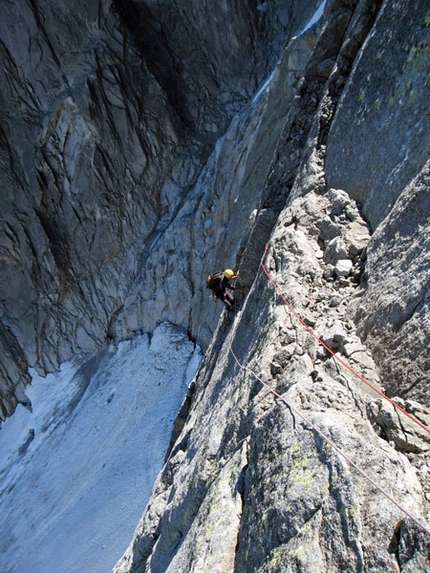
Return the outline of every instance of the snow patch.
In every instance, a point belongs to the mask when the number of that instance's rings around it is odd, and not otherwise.
[[[0,570],[10,573],[45,573],[50,570],[65,573],[106,573],[110,571],[127,547],[147,502],[167,449],[174,419],[202,356],[182,330],[165,324],[158,327],[151,337],[143,335],[115,346],[107,347],[85,363],[76,361],[64,364],[59,373],[42,378],[32,371],[33,382],[26,392],[33,404],[33,413],[20,406],[12,417],[5,421],[0,432]]]
[[[273,71],[261,86],[257,91],[252,100],[251,104],[255,104],[257,101],[270,85],[271,81],[273,80],[274,74],[276,72]]]
[[[296,37],[297,37],[302,35],[313,26],[320,20],[323,14],[326,4],[327,0],[322,0],[322,1],[318,7],[313,15],[302,30],[298,33]]]

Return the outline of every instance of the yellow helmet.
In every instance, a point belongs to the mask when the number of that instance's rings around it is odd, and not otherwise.
[[[232,279],[235,275],[234,271],[231,269],[225,269],[224,272],[225,277],[228,279]]]

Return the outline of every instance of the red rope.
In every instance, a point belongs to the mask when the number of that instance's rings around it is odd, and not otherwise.
[[[307,418],[298,410],[294,407],[282,396],[277,392],[251,369],[240,362],[232,348],[232,344],[230,341],[229,349],[235,361],[242,370],[249,372],[274,395],[288,406],[291,412],[298,416],[310,427],[318,434],[342,457],[363,477],[369,482],[383,495],[401,511],[427,533],[430,533],[430,529],[423,524],[419,519],[415,517],[405,509],[385,490],[376,482],[346,454],[325,434],[312,422]]]
[[[294,309],[285,297],[265,266],[263,262],[267,252],[268,244],[266,244],[263,256],[261,260],[260,264],[265,274],[277,293],[293,315],[316,340],[322,346],[341,364],[350,372],[379,395],[387,401],[406,416],[413,422],[420,426],[424,430],[430,434],[430,428],[423,423],[410,413],[408,412],[393,400],[387,396],[378,388],[366,379],[343,360],[322,340],[318,336],[305,322],[301,317]]]

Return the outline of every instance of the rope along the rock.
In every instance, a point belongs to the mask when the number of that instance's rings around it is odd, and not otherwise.
[[[293,406],[281,395],[277,392],[250,368],[240,362],[233,350],[231,341],[229,349],[237,365],[243,370],[253,375],[256,379],[289,408],[290,412],[296,415],[300,418],[320,436],[342,457],[364,478],[370,483],[387,499],[392,503],[405,515],[413,521],[422,529],[429,534],[430,530],[417,518],[409,512],[375,481],[346,454],[326,435],[312,422],[307,418],[297,409]]]
[[[373,384],[367,380],[360,374],[350,366],[347,362],[343,360],[322,340],[318,336],[306,323],[302,318],[295,310],[285,297],[281,290],[268,271],[264,264],[264,259],[266,255],[268,247],[268,244],[266,244],[263,256],[261,260],[260,265],[268,280],[289,310],[292,314],[302,325],[317,341],[320,345],[324,347],[326,351],[330,353],[333,357],[336,360],[350,372],[380,396],[386,400],[395,408],[428,433],[430,433],[430,428],[423,423],[393,400],[386,395],[378,388]]]

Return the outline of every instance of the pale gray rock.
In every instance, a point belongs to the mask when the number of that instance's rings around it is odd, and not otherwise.
[[[338,236],[329,241],[323,257],[325,262],[335,266],[339,260],[343,260],[347,259],[348,255],[348,251],[345,243],[342,238]]]
[[[427,163],[420,174],[402,193],[392,210],[390,217],[379,226],[369,245],[366,268],[368,277],[356,315],[359,325],[359,333],[374,350],[373,355],[381,370],[385,386],[392,394],[419,400],[425,404],[429,403],[429,382],[430,308],[428,303],[430,294],[430,218],[430,195],[428,191],[430,183],[430,163]]]
[[[288,318],[285,307],[268,289],[266,276],[259,275],[243,307],[231,324],[226,320],[220,323],[196,381],[196,390],[188,418],[154,489],[154,495],[137,529],[134,541],[115,569],[115,573],[163,571],[281,571],[374,570],[397,571],[396,553],[387,551],[401,517],[396,506],[382,495],[334,451],[307,420],[351,457],[387,491],[418,514],[422,511],[420,482],[407,458],[388,443],[367,421],[374,404],[374,393],[333,359],[320,361],[314,352],[316,343],[294,317]],[[314,255],[318,237],[284,225],[294,211],[298,218],[314,216],[316,220],[331,209],[329,197],[319,196],[316,203],[310,194],[304,199],[297,199],[281,214],[265,264],[300,314],[316,296],[314,282],[322,273],[322,263]],[[343,342],[362,368],[360,353],[365,351],[357,336],[347,334],[347,306],[315,311],[317,333],[322,333],[331,324],[331,342]],[[411,452],[415,445],[413,435],[402,440],[400,425],[397,447]],[[273,396],[268,386],[281,393],[294,410]],[[421,552],[409,546],[411,562],[420,562]],[[314,266],[313,280],[301,270],[308,262]],[[334,292],[334,283],[326,283],[325,289]],[[293,290],[299,277],[301,290]],[[298,351],[297,342],[307,351]],[[354,287],[339,287],[346,292]],[[242,370],[235,357],[246,367]]]
[[[399,272],[392,256],[381,270],[376,270],[391,230],[405,246],[417,239],[413,204],[402,203],[403,228],[393,210],[372,239],[356,199],[363,200],[333,175],[333,158],[349,132],[345,126],[333,138],[331,128],[338,103],[340,111],[350,105],[343,89],[350,73],[355,74],[354,61],[372,57],[373,22],[380,26],[377,3],[360,2],[353,5],[334,2],[329,5],[335,17],[326,21],[306,70],[328,74],[325,88],[304,74],[300,103],[296,101],[284,128],[267,181],[262,212],[281,210],[264,260],[265,267],[302,322],[286,306],[262,272],[258,273],[237,315],[220,321],[195,382],[196,389],[188,418],[155,485],[153,497],[137,529],[134,540],[116,568],[116,572],[205,571],[213,566],[213,554],[205,548],[221,537],[228,548],[224,571],[290,572],[363,571],[407,571],[424,565],[429,535],[403,515],[400,509],[351,467],[298,412],[353,459],[382,489],[407,507],[425,525],[427,513],[427,437],[383,402],[362,377],[381,390],[387,383],[386,375],[378,376],[388,339],[378,338],[371,322],[379,307],[383,274]],[[322,256],[333,239],[345,246],[349,266],[355,270],[354,278],[336,278]],[[259,233],[259,214],[253,212],[240,260],[254,260],[246,248],[263,252],[263,235]],[[309,93],[315,95],[313,126],[306,123],[302,106]],[[330,357],[309,332],[308,327],[334,345],[339,354]],[[378,71],[369,65],[373,92],[386,88],[379,80]],[[429,264],[421,259],[423,266],[415,269],[420,282],[426,279]],[[333,49],[333,68],[321,53],[329,44]],[[408,343],[407,357],[399,370],[411,367],[412,343]],[[348,361],[361,378],[344,368],[337,358]],[[269,391],[267,383],[287,400],[289,407]],[[416,329],[424,339],[429,330],[423,321]],[[385,195],[381,190],[378,209],[385,214]],[[324,161],[331,145],[329,171],[326,178]],[[389,26],[400,25],[393,36],[401,34],[400,20],[389,19]],[[301,137],[291,128],[302,120]],[[421,217],[424,234],[428,228],[426,212]],[[279,209],[287,190],[291,190],[284,209]],[[363,145],[371,145],[362,126]],[[230,472],[229,487],[225,488],[225,471]],[[235,540],[234,564],[229,554]],[[392,6],[381,2],[385,14]],[[224,491],[222,503],[217,502],[220,490]],[[341,31],[348,28],[344,45]],[[293,143],[302,149],[294,155]],[[222,535],[228,530],[231,544]],[[246,368],[239,368],[235,355]],[[408,264],[419,265],[407,256]]]
[[[313,33],[291,40],[275,70],[269,89],[260,95],[254,105],[234,117],[225,135],[219,139],[214,151],[209,158],[187,200],[178,210],[167,234],[163,228],[156,234],[147,260],[113,324],[116,336],[122,337],[140,329],[143,322],[151,330],[159,319],[172,320],[187,327],[205,348],[209,344],[223,306],[214,304],[205,285],[207,274],[223,268],[236,266],[236,259],[240,261],[241,273],[237,285],[239,294],[248,292],[261,256],[261,246],[268,237],[277,217],[270,209],[257,211],[270,165],[265,158],[272,156],[281,131],[288,119],[288,108],[285,102],[293,102],[296,96],[297,83],[310,55],[316,38]],[[250,233],[246,259],[241,258],[239,250],[247,229]]]
[[[430,153],[430,140],[426,135],[430,129],[428,106],[430,87],[428,80],[429,52],[428,48],[429,40],[428,3],[424,0],[413,2],[402,0],[398,2],[382,2],[380,11],[363,49],[358,56],[341,97],[327,141],[326,172],[328,185],[345,190],[356,200],[361,202],[365,216],[374,230],[392,208],[401,192],[420,171]]]
[[[341,259],[337,261],[337,262],[334,269],[336,276],[341,277],[347,277],[351,273],[352,267],[352,261],[348,259]]]
[[[429,15],[425,1],[352,0],[228,3],[75,0],[70,2],[1,3],[1,151],[1,363],[2,417],[11,414],[18,400],[26,404],[27,367],[49,372],[71,356],[93,350],[107,338],[124,338],[168,320],[184,328],[207,349],[202,364],[180,411],[165,462],[131,544],[115,569],[116,573],[248,572],[409,571],[426,563],[429,540],[421,525],[406,518],[399,505],[426,525],[430,479],[428,438],[363,381],[400,397],[407,409],[428,424],[429,258],[428,84],[427,79]],[[241,268],[236,313],[227,317],[209,298],[204,284],[208,273],[228,265]],[[317,6],[326,8],[322,20],[303,32]],[[370,476],[370,482],[336,451],[338,447]],[[396,505],[374,486],[374,482],[400,502]],[[349,273],[335,273],[340,261],[346,261]],[[260,265],[264,253],[265,268],[277,285],[271,283]],[[33,440],[30,429],[22,447]]]
[[[401,417],[395,407],[381,398],[369,403],[367,407],[369,419],[373,425],[377,427],[377,432],[390,442],[394,442],[397,449],[406,452],[420,453],[429,451],[430,447],[430,438],[426,432],[406,417]]]
[[[288,109],[279,114],[279,102],[289,89],[292,98],[315,39],[297,39],[288,64],[277,71],[281,89],[269,95],[271,112],[264,119],[272,124],[272,136],[265,130],[252,146],[243,145],[243,162],[235,167],[226,160],[229,146],[235,146],[246,130],[239,117],[224,147],[216,142],[270,73],[291,36],[312,14],[316,0],[305,1],[297,11],[294,3],[276,3],[276,8],[225,5],[220,9],[190,0],[179,7],[176,2],[73,1],[66,4],[61,2],[17,4],[6,2],[0,6],[1,45],[0,94],[1,110],[1,246],[3,254],[0,284],[3,329],[0,343],[3,349],[1,419],[16,408],[15,385],[28,381],[27,366],[35,367],[40,373],[52,371],[75,354],[92,352],[107,338],[128,336],[135,331],[152,330],[157,322],[167,319],[190,330],[207,344],[218,314],[200,329],[198,317],[207,306],[198,295],[202,279],[221,258],[235,258],[243,225],[252,211],[268,166],[263,157],[270,156]],[[226,194],[223,170],[214,175],[219,157],[228,174],[233,167],[250,198],[237,205],[242,220],[232,223],[238,194],[231,180]],[[158,239],[175,226],[179,229],[176,244],[161,244]],[[256,130],[266,105],[262,104],[252,126]],[[219,242],[219,251],[205,259],[205,251],[213,252],[213,243]],[[189,260],[195,252],[200,260],[195,267]],[[202,208],[194,221],[195,207],[201,203]],[[229,227],[236,229],[236,235],[229,239]],[[203,171],[208,156],[214,158]],[[198,293],[191,310],[188,303]],[[183,248],[172,258],[180,242]],[[124,319],[116,319],[124,311]]]

